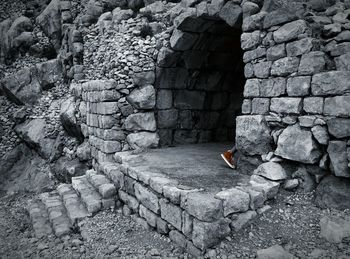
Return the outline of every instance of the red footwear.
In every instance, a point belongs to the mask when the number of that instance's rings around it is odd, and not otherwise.
[[[233,169],[236,169],[236,167],[234,163],[233,162],[233,156],[232,152],[228,151],[227,151],[222,154],[221,155],[221,156],[228,166]]]

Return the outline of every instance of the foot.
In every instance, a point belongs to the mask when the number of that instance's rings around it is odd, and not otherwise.
[[[228,151],[227,151],[222,154],[221,155],[221,156],[228,166],[232,169],[236,169],[236,167],[234,163],[233,162],[233,156],[232,152]]]

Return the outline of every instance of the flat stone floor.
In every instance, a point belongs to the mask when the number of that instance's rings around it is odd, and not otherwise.
[[[123,156],[123,164],[127,165],[134,168],[158,174],[165,175],[170,178],[178,180],[179,184],[197,188],[202,188],[208,192],[217,192],[222,190],[222,188],[231,188],[240,184],[248,183],[250,177],[228,167],[220,155],[223,151],[230,149],[233,143],[207,143],[205,144],[181,145],[182,146],[155,149],[135,155],[131,155]]]

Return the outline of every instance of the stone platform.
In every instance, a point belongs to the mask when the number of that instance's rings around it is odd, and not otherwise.
[[[139,222],[169,236],[174,242],[183,247],[190,253],[198,256],[203,254],[209,248],[219,243],[222,238],[239,229],[263,211],[263,207],[266,200],[275,197],[281,184],[287,177],[283,169],[279,164],[271,162],[262,165],[249,176],[230,169],[221,158],[220,154],[231,147],[232,143],[215,143],[213,144],[204,144],[188,145],[152,150],[137,154],[130,152],[120,152],[115,154],[115,163],[96,164],[95,168],[98,172],[106,175],[117,187],[119,200],[125,204],[124,209],[130,211]]]

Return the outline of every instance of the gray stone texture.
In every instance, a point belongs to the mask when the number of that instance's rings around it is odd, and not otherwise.
[[[305,54],[302,55],[298,71],[298,74],[303,75],[311,75],[324,71],[326,66],[326,60],[324,52],[320,51],[316,51]]]
[[[273,62],[271,70],[271,75],[278,76],[286,76],[298,71],[299,62],[299,58],[297,57],[284,57],[286,58],[282,58]]]
[[[288,96],[305,96],[309,95],[310,91],[311,83],[311,77],[309,76],[301,76],[297,77],[294,77],[288,78],[287,83],[287,90]]]
[[[350,72],[348,71],[328,71],[330,72],[325,72],[314,75],[312,79],[312,83],[311,88],[313,96],[314,95],[318,95],[322,96],[329,95],[335,95],[339,94],[340,95],[345,94],[350,92]]]
[[[324,115],[336,116],[341,117],[350,117],[350,96],[337,96],[333,97],[325,98],[324,109]]]
[[[300,114],[300,113],[302,109],[302,99],[300,98],[282,97],[280,98],[272,98],[271,101],[270,110],[277,113],[288,114]]]
[[[286,24],[282,26],[277,30],[274,33],[274,39],[276,43],[280,43],[292,40],[297,38],[299,34],[300,34],[304,33],[307,29],[307,25],[305,21],[303,20],[298,20]]]
[[[341,177],[345,177],[350,178],[350,168],[348,167],[347,152],[346,150],[347,146],[345,141],[330,141],[327,150],[328,154],[329,152],[330,162],[331,162],[330,167],[335,176]]]
[[[350,119],[338,118],[332,118],[328,120],[327,119],[327,124],[329,133],[333,136],[337,138],[341,138],[348,137],[350,136]]]
[[[136,113],[131,115],[127,117],[124,123],[124,126],[126,130],[132,131],[136,130],[155,131],[156,129],[156,122],[155,117],[153,112],[149,112],[145,113]]]

